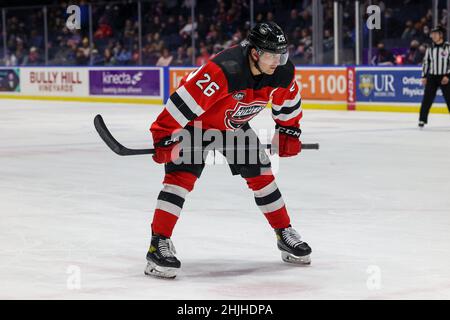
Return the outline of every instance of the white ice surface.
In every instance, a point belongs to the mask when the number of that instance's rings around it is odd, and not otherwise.
[[[112,153],[99,138],[91,122],[96,113],[101,113],[117,139],[130,147],[151,147],[151,139],[147,129],[160,111],[162,106],[120,105],[0,100],[0,298],[5,299],[273,299],[377,299],[450,298],[450,119],[448,115],[431,115],[428,127],[421,131],[417,127],[417,114],[316,111],[306,109],[303,124],[303,142],[320,142],[321,151],[305,151],[298,157],[280,160],[277,182],[287,204],[293,225],[313,248],[312,266],[298,267],[282,263],[272,230],[254,203],[253,197],[242,178],[232,177],[226,165],[208,166],[187,201],[172,238],[183,266],[179,276],[172,281],[144,277],[145,258],[150,236],[150,224],[163,175],[163,166],[155,164],[149,156],[120,157]],[[272,128],[274,124],[265,110],[251,124],[256,128]],[[78,274],[81,288],[73,289]]]

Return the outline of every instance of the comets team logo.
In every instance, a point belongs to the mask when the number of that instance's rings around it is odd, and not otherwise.
[[[238,129],[248,122],[262,110],[266,107],[267,102],[260,101],[256,101],[250,104],[239,102],[237,103],[234,109],[230,109],[225,112],[225,117],[224,122],[227,127],[234,130]]]
[[[362,74],[364,75],[360,75],[360,79],[359,88],[364,96],[369,96],[372,92],[374,88],[374,76],[369,74]]]

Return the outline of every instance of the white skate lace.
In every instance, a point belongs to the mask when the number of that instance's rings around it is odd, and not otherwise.
[[[304,242],[301,241],[301,237],[296,230],[291,227],[284,229],[282,233],[283,238],[288,245],[292,247],[295,247]]]
[[[171,240],[169,239],[160,239],[159,243],[158,244],[158,248],[160,252],[163,257],[174,257],[174,254],[176,254],[176,251],[174,246]]]

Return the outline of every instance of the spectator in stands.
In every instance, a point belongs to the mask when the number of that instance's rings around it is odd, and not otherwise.
[[[386,49],[383,42],[379,42],[377,46],[378,51],[377,51],[376,55],[372,58],[372,61],[371,61],[373,65],[395,65],[395,58],[391,51],[390,51]]]
[[[167,48],[165,48],[162,50],[162,54],[158,60],[156,64],[156,66],[169,66],[171,63],[173,59],[173,56],[172,56]]]
[[[164,46],[164,42],[163,41],[160,37],[160,33],[159,32],[155,32],[153,36],[153,40],[151,46],[152,51],[157,52],[161,52]]]
[[[421,64],[424,56],[423,55],[419,49],[419,42],[416,40],[412,40],[414,41],[411,41],[410,47],[405,57],[404,64],[413,65],[417,65]]]
[[[301,33],[301,37],[300,44],[303,44],[305,48],[306,49],[312,45],[312,40],[311,36],[309,32],[309,29],[305,28],[306,29],[302,29]]]
[[[219,0],[197,1],[196,12],[196,24],[192,23],[190,16],[190,0],[179,0],[142,2],[143,46],[141,54],[136,45],[138,41],[137,12],[136,0],[125,1],[121,4],[113,4],[100,0],[87,0],[83,2],[86,10],[88,3],[93,3],[94,35],[93,44],[99,49],[99,54],[93,58],[95,63],[118,64],[115,58],[122,54],[115,49],[117,41],[122,43],[121,51],[127,64],[137,64],[141,55],[143,64],[154,65],[158,62],[162,48],[166,48],[175,53],[179,47],[189,48],[192,44],[191,31],[194,27],[196,48],[200,48],[200,42],[204,40],[207,53],[215,54],[222,48],[226,48],[235,44],[245,38],[249,25],[249,6],[247,0]],[[311,0],[288,1],[254,0],[255,22],[276,18],[288,32],[292,55],[296,63],[303,64],[312,63],[312,46],[311,35],[312,29]],[[392,43],[395,38],[402,38],[394,42],[400,52],[405,52],[407,44],[416,39],[421,44],[430,44],[429,29],[432,25],[432,14],[425,2],[417,0],[407,3],[416,6],[413,12],[401,4],[372,0],[372,4],[380,6],[383,17],[382,23],[385,27],[379,32],[373,32],[374,43],[381,42]],[[49,53],[50,63],[61,64],[89,63],[91,52],[85,49],[83,39],[89,36],[89,28],[86,27],[88,11],[84,10],[83,26],[81,30],[69,31],[65,26],[66,4],[58,0],[52,0],[61,6],[48,6]],[[30,48],[35,46],[42,62],[44,46],[44,35],[42,25],[43,17],[42,10],[28,9],[7,11],[6,27],[7,35],[7,58],[5,63],[22,65],[28,57]],[[324,55],[333,53],[333,0],[323,0],[324,12],[322,24],[324,32]],[[349,0],[344,0],[343,29],[344,49],[353,47],[348,34],[354,30],[353,14]],[[439,14],[441,23],[446,25],[447,13],[446,9],[442,9]],[[405,27],[395,27],[401,20]],[[191,56],[186,59],[192,64],[192,51]],[[364,6],[368,5],[368,0],[364,0]],[[416,51],[421,53],[420,44]],[[173,62],[182,60],[174,58]],[[127,60],[128,53],[132,57]]]
[[[421,33],[419,38],[418,39],[421,43],[425,43],[429,45],[431,45],[432,40],[431,42],[430,31],[430,27],[428,25],[424,25],[423,28],[422,33]]]
[[[189,66],[193,66],[193,61],[194,51],[192,47],[188,47],[186,51],[187,54],[186,63],[187,61],[186,65]]]
[[[206,41],[208,43],[213,44],[217,42],[218,42],[219,38],[217,29],[215,25],[213,24],[211,24],[209,30],[208,34],[207,32]]]
[[[17,65],[23,65],[26,56],[26,52],[24,46],[23,41],[21,38],[17,38],[16,41],[16,45],[14,55],[16,62]]]
[[[421,44],[418,49],[420,53],[421,56],[424,57],[426,52],[427,46],[423,44]]]
[[[416,34],[416,30],[413,26],[413,22],[412,20],[408,20],[405,24],[405,28],[401,36],[401,39],[407,40],[411,40]]]
[[[30,34],[30,38],[28,42],[28,45],[32,47],[40,48],[44,47],[44,40],[42,35],[38,33],[39,32],[35,29],[33,29]]]
[[[105,48],[103,55],[103,64],[107,66],[110,66],[115,64],[114,56],[112,54],[111,50],[109,48]]]
[[[300,21],[298,11],[297,9],[292,9],[288,20],[286,23],[285,31],[289,34],[290,34],[295,31],[295,30],[299,25]]]
[[[42,61],[40,59],[38,51],[36,47],[31,47],[27,56],[24,58],[23,65],[37,65],[42,64]]]
[[[180,46],[177,50],[177,54],[175,58],[172,60],[171,65],[174,66],[179,66],[190,65],[191,63],[190,61],[186,61],[187,57],[186,52],[184,47]]]
[[[125,46],[124,46],[120,43],[119,42],[115,49],[115,55],[114,57],[118,65],[129,65],[132,59],[132,55],[130,50]]]
[[[102,39],[111,37],[113,35],[113,31],[110,25],[106,23],[106,19],[103,19],[100,23],[97,29],[94,34],[94,38],[97,39]]]
[[[331,32],[331,30],[327,29],[325,30],[324,31],[323,44],[323,48],[324,52],[327,52],[333,50],[334,46],[334,38]]]
[[[197,19],[197,26],[196,30],[199,38],[204,39],[206,36],[209,30],[210,24],[207,20],[204,14],[199,14],[198,18]]]
[[[197,57],[196,61],[196,65],[199,66],[203,65],[204,64],[209,60],[210,56],[210,55],[206,47],[205,46],[200,49],[200,56]]]
[[[146,44],[144,48],[143,47],[142,57],[142,61],[144,65],[155,65],[158,59],[158,58],[155,51],[153,50],[150,44]]]
[[[91,49],[89,43],[89,39],[85,37],[82,41],[82,46],[78,48],[77,57],[77,64],[83,65],[87,65],[89,63],[90,59]]]

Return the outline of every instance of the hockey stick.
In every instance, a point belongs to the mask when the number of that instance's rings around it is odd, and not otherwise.
[[[148,154],[154,154],[156,149],[130,149],[124,146],[115,139],[110,132],[107,127],[101,115],[99,113],[94,119],[94,125],[99,135],[109,148],[117,154],[121,156],[137,155]],[[313,144],[302,144],[302,149],[319,149],[319,143]],[[267,149],[271,149],[271,144],[262,145]],[[193,151],[197,150],[194,147]],[[204,150],[201,148],[197,149],[200,150]]]

